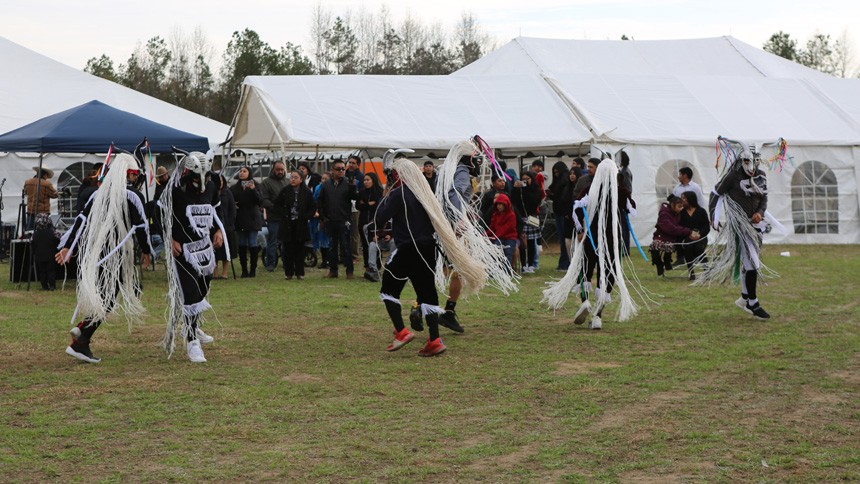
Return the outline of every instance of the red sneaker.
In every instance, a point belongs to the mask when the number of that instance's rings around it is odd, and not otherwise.
[[[442,342],[441,338],[438,338],[432,341],[428,338],[427,343],[423,349],[418,352],[419,356],[428,357],[437,355],[443,353],[447,348]]]
[[[386,349],[386,351],[395,351],[401,348],[410,342],[411,342],[415,335],[405,328],[399,332],[394,332],[395,337],[393,341]]]

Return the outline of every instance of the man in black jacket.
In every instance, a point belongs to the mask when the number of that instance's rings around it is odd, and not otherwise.
[[[329,265],[330,271],[325,278],[338,278],[338,259],[340,251],[339,247],[343,245],[344,263],[348,279],[353,279],[354,266],[349,236],[351,223],[351,201],[357,198],[356,185],[345,180],[345,164],[341,161],[336,161],[332,168],[332,178],[321,184],[318,200],[318,208],[325,230],[330,242],[329,257]]]

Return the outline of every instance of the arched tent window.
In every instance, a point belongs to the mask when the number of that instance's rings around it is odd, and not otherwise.
[[[78,193],[83,180],[96,164],[94,162],[75,162],[67,166],[60,174],[58,179],[57,188],[60,193],[58,204],[60,215],[64,218],[72,218],[76,216],[75,211]]]
[[[692,180],[701,186],[700,180],[697,172],[692,164],[688,161],[677,159],[665,161],[658,169],[655,179],[655,188],[658,204],[666,201],[668,196],[679,183],[678,174],[681,167],[688,167],[693,169],[693,176]]]
[[[796,234],[838,234],[838,224],[839,220],[837,179],[833,171],[824,163],[817,161],[807,161],[798,166],[792,177],[791,184],[792,215]]]

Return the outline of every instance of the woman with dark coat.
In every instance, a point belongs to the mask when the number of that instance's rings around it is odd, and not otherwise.
[[[561,202],[566,187],[570,185],[569,176],[569,171],[565,162],[559,161],[554,164],[552,168],[553,179],[546,191],[553,204],[553,209],[555,220],[556,232],[559,237],[560,252],[559,261],[556,270],[566,271],[570,264],[570,257],[565,244],[564,228],[565,224],[565,217],[570,215],[573,210],[566,210],[566,208]]]
[[[242,277],[255,277],[258,258],[260,249],[257,243],[257,236],[262,227],[262,216],[261,212],[262,196],[259,188],[253,180],[249,169],[243,166],[239,172],[239,181],[230,188],[236,202],[237,209],[236,228],[238,240],[240,262],[242,267]],[[248,268],[248,255],[250,251],[250,272]]]
[[[309,222],[316,212],[316,203],[310,189],[305,185],[302,172],[296,170],[291,173],[289,185],[283,188],[276,199],[274,206],[281,214],[283,218],[277,236],[283,243],[283,252],[282,256],[286,280],[291,280],[294,274],[301,281],[304,277],[305,242],[311,240]]]
[[[699,238],[693,241],[688,237],[683,240],[684,244],[682,247],[689,273],[689,280],[695,280],[693,265],[700,262],[707,263],[707,258],[702,256],[707,246],[707,236],[710,230],[710,223],[707,211],[699,206],[696,193],[692,191],[682,193],[683,208],[681,212],[680,225],[692,230],[691,236],[698,233]],[[701,256],[702,260],[698,260]]]
[[[668,203],[663,203],[659,210],[658,219],[650,248],[652,259],[652,264],[656,265],[658,277],[663,276],[664,270],[671,270],[671,256],[676,242],[687,237],[691,237],[691,229],[680,225],[680,213],[682,209],[682,203],[681,199],[670,195]]]
[[[521,174],[521,181],[515,182],[512,197],[515,210],[519,207],[522,224],[522,232],[520,236],[521,245],[520,254],[522,269],[522,273],[534,273],[534,268],[537,256],[537,241],[540,236],[540,227],[530,226],[527,222],[529,216],[538,217],[542,194],[536,182],[536,174],[530,171],[526,171]]]
[[[36,216],[34,230],[31,242],[33,256],[37,271],[38,280],[41,282],[42,290],[49,291],[53,291],[56,289],[55,262],[54,257],[57,251],[56,248],[59,238],[56,233],[53,225],[48,214],[41,213]]]
[[[383,190],[377,174],[372,172],[365,175],[363,181],[363,185],[359,193],[356,202],[356,207],[359,212],[359,229],[364,257],[364,265],[366,272],[369,267],[368,253],[369,255],[369,243],[364,228],[369,223],[372,221],[376,211],[377,205],[383,194]]]
[[[216,261],[221,263],[220,272],[219,276],[219,268],[216,264],[215,272],[213,276],[214,279],[228,279],[228,269],[229,261],[236,257],[237,238],[235,231],[235,227],[237,211],[235,199],[226,179],[223,175],[220,175],[218,180],[220,203],[216,210],[219,218],[223,223],[225,232],[224,236],[230,249],[230,254],[227,254],[224,244],[214,250]]]
[[[574,167],[568,171],[568,182],[563,187],[557,202],[553,202],[553,207],[556,214],[562,214],[564,219],[560,238],[565,250],[570,254],[572,238],[574,230],[573,213],[573,205],[578,195],[574,191],[575,186],[578,179],[581,175],[581,171],[578,167]]]

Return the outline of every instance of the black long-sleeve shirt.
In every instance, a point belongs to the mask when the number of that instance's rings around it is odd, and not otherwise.
[[[390,219],[392,220],[392,235],[395,241],[395,245],[399,247],[415,243],[435,243],[435,230],[428,214],[411,190],[405,186],[400,186],[390,191],[388,196],[380,204],[376,212],[375,221],[377,225],[382,226]]]
[[[717,195],[726,195],[738,204],[750,218],[756,213],[764,217],[768,202],[766,174],[760,170],[756,170],[753,176],[749,177],[745,172],[738,170],[732,170],[724,176],[714,189]],[[718,196],[711,196],[709,203],[710,220],[714,220],[714,215],[717,203]],[[754,190],[753,183],[760,189]]]

